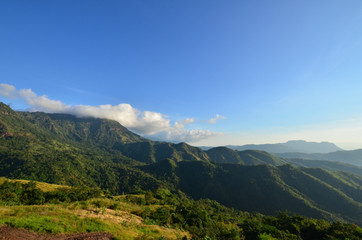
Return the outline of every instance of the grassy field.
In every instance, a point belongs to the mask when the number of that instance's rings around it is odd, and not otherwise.
[[[134,211],[140,213],[148,208],[157,208],[157,206],[142,206],[122,201],[122,196],[115,200],[105,199],[93,199],[82,202],[77,202],[69,204],[52,204],[25,206],[0,206],[0,225],[6,224],[12,227],[22,228],[42,233],[50,233],[54,234],[63,233],[100,232],[107,232],[113,234],[116,239],[181,239],[184,237],[190,238],[190,234],[180,230],[163,227],[156,225],[151,225],[145,224],[142,218],[129,212]]]

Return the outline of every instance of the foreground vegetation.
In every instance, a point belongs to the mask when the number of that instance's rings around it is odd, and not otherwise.
[[[23,228],[37,232],[54,234],[65,233],[98,232],[107,232],[113,234],[116,239],[182,239],[182,237],[190,238],[189,233],[183,230],[160,226],[155,224],[145,223],[143,219],[130,212],[141,213],[145,210],[141,205],[129,202],[125,196],[116,198],[112,197],[106,192],[93,188],[76,188],[62,187],[55,190],[46,192],[36,186],[35,182],[22,183],[17,181],[4,181],[0,186],[0,225],[6,224],[12,227]]]
[[[215,201],[205,199],[196,201],[188,198],[181,193],[176,194],[164,189],[159,189],[154,192],[146,192],[138,194],[130,194],[118,196],[112,196],[107,192],[92,188],[79,188],[59,187],[49,191],[37,187],[35,182],[4,181],[0,186],[0,224],[6,224],[13,227],[29,229],[33,231],[51,233],[108,232],[114,235],[116,239],[261,239],[309,239],[362,239],[362,229],[356,225],[337,222],[331,223],[326,221],[281,213],[276,216],[266,216],[259,214],[251,214],[224,207]]]

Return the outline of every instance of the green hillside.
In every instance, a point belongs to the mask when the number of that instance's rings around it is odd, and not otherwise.
[[[169,158],[178,161],[188,160],[195,161],[199,161],[201,160],[206,161],[210,160],[207,154],[199,148],[191,146],[185,143],[174,144],[165,142],[155,142],[148,140],[148,141],[126,144],[119,144],[116,148],[120,151],[126,156],[141,162],[152,163],[160,161]]]
[[[220,163],[233,163],[244,164],[244,162],[241,158],[237,152],[229,148],[223,147],[214,147],[216,148],[212,148],[206,151],[209,157],[214,161]]]
[[[211,161],[214,161],[218,163],[234,163],[246,165],[255,165],[266,164],[275,166],[284,164],[288,163],[286,161],[273,155],[263,151],[253,150],[238,151],[225,147],[216,147],[208,150],[206,152],[209,157]]]
[[[248,166],[229,164],[215,164],[204,162],[177,162],[165,161],[140,168],[158,178],[161,178],[175,184],[177,188],[196,199],[207,198],[213,199],[227,206],[251,212],[259,212],[265,214],[276,214],[280,211],[288,211],[312,217],[334,220],[344,219],[362,224],[361,191],[360,182],[362,178],[353,174],[335,173],[320,169],[317,174],[315,169],[303,169],[287,165],[276,167],[266,165]],[[347,184],[348,181],[354,181],[356,184]]]
[[[284,164],[289,161],[262,151],[235,151],[224,147],[211,149],[207,151],[182,143],[176,144],[164,142],[155,142],[141,137],[129,131],[117,122],[103,119],[79,118],[64,114],[55,114],[16,112],[4,104],[0,104],[0,176],[15,179],[35,180],[50,183],[95,187],[107,190],[112,194],[135,193],[146,191],[155,191],[160,188],[165,188],[173,192],[187,195],[197,199],[208,198],[230,207],[245,211],[274,215],[281,211],[288,211],[311,217],[352,222],[362,224],[361,205],[361,177],[354,174],[339,172],[332,172],[316,168],[300,168]],[[335,165],[333,171],[339,168]]]
[[[296,159],[284,159],[284,161],[296,166],[302,167],[317,168],[321,168],[326,170],[335,171],[342,171],[351,173],[356,174],[360,176],[362,176],[362,167],[346,163],[333,161],[321,160],[316,160]]]

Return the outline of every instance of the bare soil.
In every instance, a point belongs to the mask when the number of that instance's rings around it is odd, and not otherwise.
[[[66,234],[68,235],[62,234],[57,235],[45,234],[40,234],[23,229],[19,229],[10,227],[6,225],[2,225],[1,227],[0,225],[0,240],[110,240],[114,239],[112,235],[113,234],[105,233],[90,233],[70,234]]]
[[[97,211],[93,209],[90,209],[86,210],[75,210],[74,213],[79,216],[81,217],[96,218],[105,220],[106,219],[113,221],[112,222],[122,223],[126,222],[129,223],[138,224],[136,225],[142,224],[143,220],[142,218],[138,216],[125,211],[117,210],[117,211],[110,209],[106,209],[102,212],[97,212]]]

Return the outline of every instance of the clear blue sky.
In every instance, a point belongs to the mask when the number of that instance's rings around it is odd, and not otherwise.
[[[70,0],[34,1],[2,0],[0,4],[0,84],[0,100],[19,110],[38,110],[52,112],[67,112],[81,116],[109,117],[119,121],[131,129],[145,136],[173,141],[185,141],[195,145],[216,145],[281,142],[293,139],[304,139],[310,141],[331,141],[346,149],[362,148],[362,0],[286,1],[244,1],[182,0],[78,1]],[[109,105],[106,110],[99,105]]]

